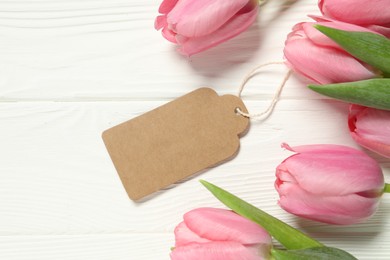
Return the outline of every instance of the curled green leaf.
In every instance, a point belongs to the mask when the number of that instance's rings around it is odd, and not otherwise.
[[[319,247],[323,246],[320,242],[306,235],[300,231],[274,217],[250,204],[230,193],[222,189],[215,185],[203,180],[199,181],[218,199],[224,204],[238,214],[253,221],[261,226],[268,231],[271,236],[272,236],[288,249],[302,249],[306,248]]]
[[[286,250],[272,249],[272,255],[275,260],[324,260],[328,259],[335,260],[356,260],[356,258],[347,252],[337,248],[327,247],[315,247],[313,248],[293,250]]]
[[[320,25],[314,25],[317,29],[330,38],[342,47],[346,51],[358,59],[367,63],[383,72],[385,76],[390,77],[390,40],[384,36],[373,33],[368,32],[364,32],[346,31],[332,28]]]
[[[344,101],[365,106],[385,110],[390,110],[390,79],[386,78],[380,79],[373,79],[353,82],[333,84],[321,85],[309,85],[308,87],[314,91],[327,96]]]

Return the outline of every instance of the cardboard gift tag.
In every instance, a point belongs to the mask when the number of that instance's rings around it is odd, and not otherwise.
[[[151,111],[107,130],[103,134],[103,140],[123,184],[131,200],[138,200],[156,191],[202,170],[220,163],[234,156],[239,148],[239,135],[247,130],[249,123],[249,119],[236,113],[236,107],[243,111],[247,111],[241,99],[233,95],[218,96],[216,92],[209,88],[200,88]]]

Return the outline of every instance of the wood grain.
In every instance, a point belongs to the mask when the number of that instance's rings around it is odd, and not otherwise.
[[[315,1],[305,0],[287,2],[271,1],[264,6],[255,25],[236,38],[204,53],[188,58],[179,55],[172,44],[164,40],[152,26],[161,1],[87,0],[83,1],[65,0],[0,1],[0,248],[0,259],[12,260],[53,259],[63,260],[86,259],[169,259],[169,248],[174,245],[173,230],[187,210],[202,206],[223,207],[199,184],[198,179],[205,179],[221,186],[330,245],[346,249],[360,259],[388,259],[390,255],[390,223],[388,219],[390,198],[384,197],[379,211],[368,222],[348,227],[335,227],[297,219],[281,210],[277,204],[278,197],[273,187],[275,166],[291,154],[279,147],[283,141],[293,145],[316,143],[335,143],[358,147],[349,136],[346,123],[347,105],[324,98],[308,90],[301,78],[293,76],[288,82],[272,115],[259,122],[252,122],[249,132],[242,138],[240,151],[236,158],[225,164],[212,168],[162,190],[138,203],[129,200],[102,142],[101,135],[103,130],[141,114],[199,87],[206,86],[214,88],[220,94],[235,94],[241,81],[249,70],[261,63],[282,59],[284,40],[295,23],[309,20],[306,14],[319,14]],[[250,112],[260,112],[266,108],[276,88],[287,71],[285,66],[278,65],[266,68],[249,82],[242,97]],[[387,180],[390,173],[390,161],[367,152],[380,162]]]

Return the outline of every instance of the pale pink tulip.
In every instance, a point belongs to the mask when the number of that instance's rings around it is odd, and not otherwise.
[[[162,29],[163,36],[168,40],[179,45],[179,51],[183,54],[188,55],[192,55],[208,49],[236,36],[247,29],[257,18],[259,7],[259,3],[255,0],[164,0],[160,6],[159,11],[162,15],[158,16],[155,21],[155,27],[157,30]]]
[[[381,110],[352,104],[349,112],[348,123],[351,135],[356,142],[362,146],[366,148],[384,156],[390,158],[390,111]]]
[[[364,25],[381,25],[385,26],[390,27],[390,4],[389,0],[369,0],[371,1],[363,0],[319,0],[318,4],[321,11],[325,16],[341,21],[355,24]]]
[[[269,259],[271,244],[271,237],[261,226],[228,210],[212,208],[198,208],[189,212],[184,215],[184,221],[179,224],[175,229],[175,238],[176,240],[175,247],[171,253],[171,260],[245,260],[254,260]]]
[[[319,17],[312,17],[318,22],[305,22],[297,24],[293,27],[293,31],[289,34],[285,43],[284,54],[287,61],[286,64],[296,72],[313,81],[320,84],[324,84],[346,82],[361,80],[377,77],[375,73],[368,65],[357,60],[346,52],[338,45],[326,36],[313,27],[316,24],[343,30],[352,31],[375,32],[366,28],[341,22],[334,21]]]
[[[370,217],[376,210],[385,186],[382,171],[377,162],[363,152],[353,148],[339,145],[310,145],[293,147],[293,149],[284,143],[284,147],[296,153],[283,161],[276,169],[276,176],[275,187],[280,196],[279,205],[285,210],[293,214],[309,219],[332,224],[346,225],[360,222]]]

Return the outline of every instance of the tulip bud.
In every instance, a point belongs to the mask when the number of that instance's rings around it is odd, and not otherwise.
[[[356,142],[362,146],[366,148],[384,156],[390,158],[390,111],[385,110],[381,110],[352,104],[350,107],[348,119],[348,123],[351,135]]]
[[[331,224],[347,225],[363,221],[371,216],[376,210],[385,187],[384,179],[381,168],[376,161],[363,152],[353,148],[337,145],[310,145],[293,147],[283,144],[285,148],[296,153],[283,161],[276,169],[276,176],[275,187],[280,197],[279,204],[284,210],[301,217]]]
[[[215,46],[236,36],[247,29],[256,19],[258,14],[259,6],[258,2],[253,0],[164,0],[158,11],[162,14],[155,19],[155,27],[157,30],[162,29],[162,34],[167,40],[180,45],[179,52],[189,56],[200,52]]]
[[[374,32],[366,28],[341,22],[329,20],[321,17],[312,17],[318,22],[306,22],[297,24],[293,27],[293,31],[289,34],[285,43],[284,54],[287,61],[287,65],[296,72],[316,83],[323,84],[346,82],[369,79],[377,76],[376,71],[366,64],[358,60],[346,52],[337,44],[329,38],[313,27],[316,25],[322,25],[328,27],[349,31]]]
[[[176,242],[175,247],[171,253],[171,260],[236,260],[238,255],[242,259],[260,260],[265,259],[269,259],[272,241],[270,236],[265,229],[253,222],[231,211],[222,209],[210,208],[198,208],[184,214],[184,221],[179,224],[175,229],[175,238]]]

